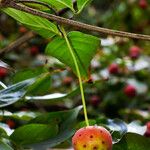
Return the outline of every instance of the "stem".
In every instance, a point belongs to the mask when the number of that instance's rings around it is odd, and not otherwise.
[[[71,55],[75,66],[79,82],[80,89],[82,102],[83,106],[85,121],[87,126],[89,126],[89,123],[87,113],[86,104],[85,99],[83,86],[82,82],[81,75],[78,64],[76,60],[76,58],[74,54],[73,49],[70,43],[64,28],[62,26],[62,32],[64,36],[66,42]]]
[[[31,32],[28,32],[18,39],[10,44],[6,47],[2,49],[0,49],[0,55],[4,54],[5,53],[16,49],[16,47],[18,47],[24,43],[25,42],[26,42],[35,36],[35,34],[34,33],[30,31]]]

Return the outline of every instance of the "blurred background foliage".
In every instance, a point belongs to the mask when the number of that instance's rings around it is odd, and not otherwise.
[[[88,84],[84,86],[89,117],[90,118],[98,118],[105,117],[113,119],[118,118],[122,119],[127,122],[130,122],[137,119],[142,124],[144,124],[150,120],[150,42],[146,41],[107,36],[105,35],[98,35],[94,32],[93,34],[101,38],[101,47],[92,61],[89,70],[90,76]],[[31,87],[28,92],[28,96],[42,96],[55,93],[69,93],[78,87],[78,80],[72,72],[70,68],[67,68],[57,60],[44,54],[46,44],[50,41],[50,39],[46,40],[35,34],[34,37],[20,46],[8,52],[1,54],[1,60],[7,64],[5,69],[1,61],[0,74],[0,80],[7,85],[10,85],[39,75],[44,73],[48,73],[48,75],[40,80],[35,87]],[[87,7],[80,16],[73,16],[69,11],[63,16],[72,17],[80,21],[102,27],[144,34],[150,34],[150,0],[93,0],[92,4]],[[20,101],[12,105],[4,109],[11,112],[22,111],[28,112],[29,111],[48,112],[73,108],[81,104],[81,99],[79,91],[77,89],[73,95],[74,96],[68,96],[62,102],[61,100],[40,102],[24,102]],[[29,32],[29,29],[23,26],[2,12],[0,14],[0,49],[7,47],[12,42]],[[2,120],[14,128],[20,124],[15,118],[16,126],[10,121]],[[83,115],[81,111],[79,119],[83,121]]]

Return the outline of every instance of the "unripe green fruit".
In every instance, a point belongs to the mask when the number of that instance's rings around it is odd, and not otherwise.
[[[87,126],[89,127],[82,128],[77,131],[73,137],[72,140],[74,150],[112,150],[112,139],[111,135],[105,128],[98,126]]]

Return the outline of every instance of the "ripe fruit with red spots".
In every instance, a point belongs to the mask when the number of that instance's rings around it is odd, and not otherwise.
[[[99,105],[100,101],[100,97],[96,95],[93,95],[90,99],[90,103],[93,104],[91,105],[95,107]]]
[[[37,55],[39,52],[39,48],[36,46],[32,46],[30,49],[31,56],[32,55]]]
[[[139,0],[139,5],[142,9],[146,9],[148,7],[148,3],[147,0]]]
[[[141,48],[137,46],[132,46],[129,51],[129,55],[132,59],[136,59],[140,56]]]
[[[118,64],[114,63],[110,65],[108,69],[110,74],[118,74],[119,72],[119,68]]]
[[[135,87],[131,85],[127,85],[126,87],[125,85],[124,92],[128,97],[135,97],[136,95],[136,88]]]
[[[6,77],[8,73],[8,69],[4,68],[5,67],[0,67],[0,78],[2,78]]]
[[[9,119],[5,121],[7,122],[5,123],[10,127],[8,128],[14,129],[16,125],[14,121],[10,119]]]
[[[85,127],[78,130],[73,137],[72,140],[74,150],[112,150],[112,139],[111,135],[105,128],[98,126],[87,126],[89,127]]]
[[[146,137],[150,137],[150,120],[148,123],[147,121],[146,127],[147,127],[146,131],[144,135]]]

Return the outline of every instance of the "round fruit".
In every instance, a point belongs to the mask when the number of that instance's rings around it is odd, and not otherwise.
[[[131,85],[127,85],[124,89],[124,93],[129,97],[135,97],[136,95],[136,88],[135,87]]]
[[[78,130],[73,137],[72,140],[74,150],[112,150],[112,139],[111,135],[105,128],[98,126],[87,126],[89,127],[85,127]]]
[[[146,124],[147,128],[146,131],[144,135],[146,137],[150,137],[150,121]]]
[[[129,51],[129,54],[132,59],[136,59],[140,56],[141,48],[140,48],[137,46],[132,46]]]
[[[15,122],[12,120],[8,119],[7,121],[6,119],[6,124],[10,127],[8,128],[14,129],[15,127]]]
[[[6,77],[8,73],[8,69],[4,68],[5,67],[0,67],[0,78],[2,78]]]
[[[118,74],[119,72],[119,68],[117,64],[114,63],[110,65],[108,69],[110,74]]]
[[[27,31],[27,30],[24,26],[20,26],[19,28],[19,32],[22,33],[26,33]]]
[[[73,78],[71,77],[65,77],[63,80],[63,82],[64,84],[69,86],[69,84],[70,86],[73,80]]]
[[[100,104],[100,97],[96,95],[93,95],[90,99],[90,103],[93,104],[91,105],[95,107],[98,106],[99,102]]]
[[[146,9],[148,7],[148,3],[147,0],[139,0],[139,5],[142,9]]]
[[[36,46],[32,46],[30,49],[31,56],[32,55],[37,55],[39,52],[39,48]]]

